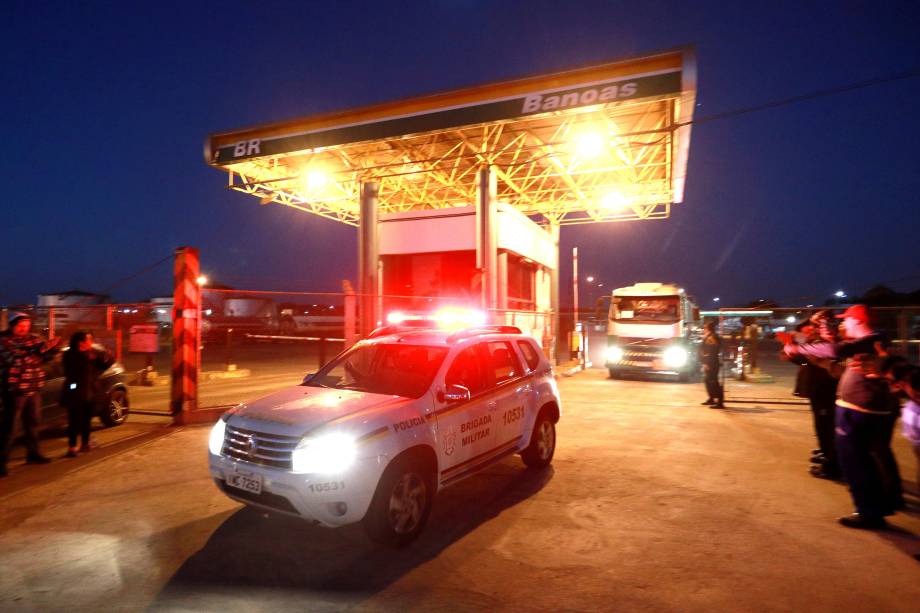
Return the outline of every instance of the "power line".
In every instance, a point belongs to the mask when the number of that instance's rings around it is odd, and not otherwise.
[[[746,114],[811,100],[840,94],[876,86],[882,84],[905,80],[920,76],[920,69],[913,69],[908,71],[821,90],[811,92],[728,111],[713,114],[686,122],[676,124],[675,127],[680,127],[688,125],[696,125],[713,121],[731,118]]]
[[[152,264],[149,265],[132,274],[117,281],[105,289],[100,293],[108,295],[113,289],[146,273],[174,257],[174,254],[170,254],[165,257]]]

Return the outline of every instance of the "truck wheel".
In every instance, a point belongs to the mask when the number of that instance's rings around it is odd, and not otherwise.
[[[612,368],[608,368],[609,378],[612,379],[617,379],[621,378],[621,377],[620,373],[616,370]]]
[[[127,391],[122,388],[115,388],[110,391],[106,399],[106,403],[100,415],[101,420],[105,426],[110,427],[116,426],[125,422],[130,412]]]
[[[529,445],[521,454],[522,459],[528,467],[537,469],[542,468],[550,464],[554,455],[556,440],[555,426],[549,415],[548,411],[543,410],[539,415],[534,426]]]
[[[376,490],[368,511],[363,521],[364,528],[370,539],[379,544],[396,548],[406,546],[419,535],[427,522],[432,506],[434,491],[434,480],[431,471],[410,457],[403,457],[396,460],[384,471]]]

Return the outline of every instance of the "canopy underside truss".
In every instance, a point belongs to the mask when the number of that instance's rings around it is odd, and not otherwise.
[[[484,165],[492,165],[498,178],[498,198],[528,215],[563,225],[609,221],[667,218],[672,203],[680,200],[673,175],[680,97],[675,96],[557,111],[529,117],[256,158],[228,165],[228,188],[255,196],[264,204],[276,203],[352,225],[358,225],[360,183],[379,181],[379,214],[467,206],[477,201],[476,171]]]

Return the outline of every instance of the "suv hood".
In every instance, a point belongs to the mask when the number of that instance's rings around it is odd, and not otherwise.
[[[268,433],[300,436],[331,421],[367,413],[376,413],[403,404],[414,402],[415,400],[398,396],[298,385],[241,405],[230,411],[231,415],[228,421],[231,425]]]

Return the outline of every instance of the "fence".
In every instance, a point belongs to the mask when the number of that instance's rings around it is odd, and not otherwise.
[[[116,359],[116,363],[104,378],[107,391],[117,388],[125,390],[125,394],[119,394],[118,401],[128,406],[131,411],[167,414],[168,409],[171,344],[171,314],[169,306],[155,303],[133,303],[129,304],[90,304],[66,306],[29,306],[0,310],[0,328],[5,328],[9,312],[16,311],[28,313],[32,320],[32,332],[47,337],[61,337],[61,349],[67,347],[71,335],[78,330],[92,333],[95,342],[103,347]],[[46,404],[57,402],[53,395],[63,381],[59,355],[47,365],[48,377]]]
[[[204,287],[201,294],[198,408],[229,406],[254,399],[299,382],[358,339],[361,323],[357,309],[357,296],[352,292],[292,292],[215,289]],[[15,309],[28,312],[33,320],[33,332],[46,336],[63,338],[63,346],[77,329],[91,332],[95,340],[118,360],[110,380],[124,385],[131,411],[169,416],[172,361],[172,303],[103,304],[60,306],[30,306]],[[483,313],[460,300],[438,297],[380,295],[376,298],[380,321],[371,322],[373,328],[402,313],[407,316],[423,314],[444,324],[458,326],[481,323],[514,325],[538,340],[550,356],[556,338],[552,311],[506,309]],[[49,376],[61,377],[59,363],[49,366]],[[479,323],[466,317],[472,312],[481,316]],[[556,349],[565,354],[565,342]],[[0,311],[5,318],[8,309]]]

